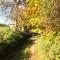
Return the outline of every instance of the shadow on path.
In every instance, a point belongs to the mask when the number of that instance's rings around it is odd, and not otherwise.
[[[16,37],[16,42],[13,43],[11,43],[7,45],[7,44],[4,44],[2,43],[2,44],[0,44],[0,45],[3,45],[4,47],[2,47],[2,50],[0,49],[0,60],[13,60],[14,59],[14,60],[24,60],[24,58],[28,58],[28,57],[24,57],[24,52],[23,51],[24,49],[27,48],[28,46],[32,46],[34,44],[34,40],[30,39],[33,36],[41,35],[37,33],[31,32],[30,33],[25,33],[25,32],[20,33],[22,35],[22,37],[18,36]],[[18,57],[17,57],[18,55],[17,54],[19,54],[20,56],[19,59],[17,59]],[[4,52],[2,53],[2,52]],[[15,57],[15,59],[14,58]],[[13,37],[13,36],[12,36]],[[5,45],[5,46],[4,45]]]

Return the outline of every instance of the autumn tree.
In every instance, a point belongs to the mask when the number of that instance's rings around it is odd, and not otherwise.
[[[60,1],[58,0],[59,1],[55,0],[45,0],[47,1],[43,0],[39,1],[41,0],[10,0],[12,1],[6,0],[1,0],[1,2],[0,6],[2,6],[3,5],[5,9],[4,10],[8,8],[9,7],[10,7],[9,10],[11,7],[11,12],[10,10],[11,14],[8,16],[12,19],[10,20],[14,20],[16,24],[15,23],[15,27],[16,25],[15,30],[21,30],[23,26],[23,30],[24,29],[27,27],[29,29],[36,29],[37,28],[42,29],[46,31],[47,29],[48,31],[51,30],[55,31],[53,30],[57,31],[57,28],[59,31],[60,27],[59,25],[60,21],[59,22],[60,17],[59,19],[60,13],[59,15],[60,8],[59,10],[60,2],[59,4]]]
[[[26,2],[28,6],[28,10],[29,10],[28,14],[30,17],[28,20],[28,21],[32,26],[36,27],[38,24],[38,28],[42,29],[41,28],[46,31],[43,31],[47,33],[52,30],[53,31],[59,31],[60,29],[60,24],[59,26],[60,22],[60,16],[59,18],[60,14],[60,10],[59,5],[60,7],[60,1],[58,0],[59,1],[55,0],[40,0],[42,1],[38,0],[26,0]]]

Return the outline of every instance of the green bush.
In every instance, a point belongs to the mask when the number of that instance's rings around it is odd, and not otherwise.
[[[38,60],[60,60],[60,37],[57,32],[49,32],[48,34],[44,36],[42,35],[41,37],[37,38],[37,42],[38,42],[36,46],[37,55],[39,56],[37,56]],[[42,59],[42,57],[43,57],[43,58]]]
[[[28,46],[29,42],[28,43],[29,40],[28,39],[32,36],[30,35],[29,35],[23,32],[12,32],[12,31],[8,29],[4,30],[6,29],[2,30],[4,31],[0,30],[2,31],[0,35],[1,38],[0,41],[1,39],[0,44],[0,59],[3,59],[4,58],[4,60],[6,59],[4,57],[6,57],[10,55],[11,53],[15,51],[16,52],[18,50],[20,50],[21,53],[25,53],[21,51],[24,51],[27,46]]]

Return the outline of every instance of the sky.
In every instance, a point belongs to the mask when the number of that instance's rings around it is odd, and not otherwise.
[[[5,16],[0,16],[0,23],[3,24],[7,24],[8,25],[13,23],[14,22],[10,20],[12,19],[8,19],[8,21]]]
[[[0,23],[7,24],[11,23],[11,19],[6,18],[6,16],[7,16],[11,15],[12,7],[8,6],[7,9],[5,5],[1,5],[0,8]],[[24,1],[22,0],[20,4],[19,5],[19,6],[21,9],[25,9],[26,7]],[[3,0],[4,1],[10,2],[8,1],[12,2],[15,0]],[[0,0],[1,2],[2,0]],[[8,20],[10,21],[7,21]]]
[[[6,23],[6,18],[4,16],[0,16],[0,23],[4,23],[2,24]]]
[[[0,23],[5,24],[9,24],[9,22],[7,20],[11,21],[7,18],[6,17],[7,15],[8,17],[11,11],[11,7],[7,7],[6,9],[6,6],[2,5],[0,7]],[[8,1],[13,2],[13,0],[0,0],[1,1],[5,1],[10,2]]]
[[[4,24],[8,24],[7,19],[9,19],[5,17],[8,16],[9,16],[11,11],[11,7],[7,7],[5,10],[4,6],[0,6],[0,23]]]

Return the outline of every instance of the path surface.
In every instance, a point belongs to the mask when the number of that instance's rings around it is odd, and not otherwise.
[[[31,47],[30,45],[29,52],[29,60],[35,60],[35,48],[36,40],[36,36],[31,37],[33,38],[29,38],[33,41],[33,45]]]

